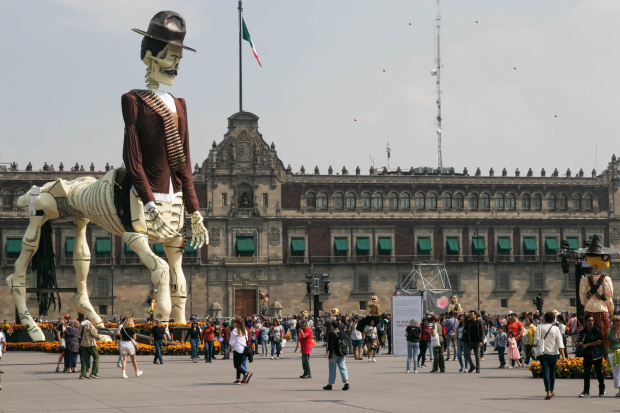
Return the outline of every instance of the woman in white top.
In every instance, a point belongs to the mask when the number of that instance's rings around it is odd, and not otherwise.
[[[368,325],[364,327],[364,338],[366,346],[368,358],[368,362],[376,362],[375,356],[377,347],[377,329],[374,325],[374,321],[375,320],[371,319]],[[372,355],[372,361],[371,358],[371,353]]]
[[[233,321],[233,329],[232,329],[228,348],[226,352],[226,357],[232,350],[233,356],[234,366],[236,370],[236,379],[234,384],[249,383],[251,376],[252,378],[253,373],[248,371],[246,366],[247,358],[244,353],[245,347],[248,346],[248,332],[245,327],[245,323],[241,317],[237,316]],[[243,380],[239,380],[242,373],[244,377]]]
[[[542,355],[538,359],[541,364],[546,394],[545,400],[550,400],[554,395],[555,372],[558,356],[563,360],[565,356],[565,348],[559,327],[553,325],[555,315],[551,312],[544,313],[543,322],[536,330],[534,338],[534,347],[543,349]]]

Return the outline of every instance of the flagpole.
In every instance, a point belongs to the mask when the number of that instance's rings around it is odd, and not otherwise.
[[[239,9],[239,112],[243,112],[242,105],[242,9],[243,11],[242,4],[242,0],[239,0],[238,11]]]

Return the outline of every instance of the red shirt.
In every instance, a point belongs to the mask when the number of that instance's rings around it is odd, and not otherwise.
[[[229,342],[230,340],[231,331],[230,330],[228,327],[224,327],[221,329],[221,333],[224,342]]]
[[[301,334],[302,331],[300,329],[299,336],[299,340],[302,354],[310,355],[311,354],[312,346],[312,330],[310,327],[306,327],[306,328],[303,332],[306,337],[307,338],[303,338]]]
[[[507,327],[508,331],[512,331],[515,339],[519,336],[520,332],[523,327],[523,324],[519,321],[515,322],[513,322],[508,324]]]
[[[203,341],[214,341],[214,327],[207,323],[204,328],[202,333],[202,337]]]

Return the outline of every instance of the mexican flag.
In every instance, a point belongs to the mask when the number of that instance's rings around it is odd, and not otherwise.
[[[244,40],[248,41],[252,49],[254,55],[259,65],[262,67],[262,65],[257,54],[256,49],[253,43],[246,25],[244,19],[242,19],[243,30],[243,34],[242,36]]]

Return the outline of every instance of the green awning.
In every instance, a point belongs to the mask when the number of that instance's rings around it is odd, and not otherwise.
[[[348,243],[346,238],[335,238],[334,241],[334,251],[337,252],[346,252],[349,250],[348,247]]]
[[[568,237],[567,240],[569,244],[569,249],[573,250],[576,249],[580,249],[579,240],[577,237]]]
[[[431,245],[430,238],[418,238],[418,248],[420,252],[428,252],[432,251],[432,247]]]
[[[474,237],[472,240],[473,251],[475,252],[480,251],[486,251],[486,247],[485,243],[484,238],[480,237]]]
[[[524,251],[531,252],[531,251],[535,251],[537,250],[536,239],[532,237],[528,237],[523,239],[524,247]]]
[[[237,239],[237,247],[236,245],[237,252],[254,252],[255,250],[254,238],[251,236],[238,236]]]
[[[8,240],[7,238],[6,251],[8,253],[21,253],[22,245],[22,240],[18,238],[9,238]]]
[[[546,238],[545,241],[545,245],[547,250],[552,251],[557,251],[559,250],[559,246],[556,238]]]
[[[134,251],[130,248],[129,244],[125,244],[125,252],[128,253],[133,253]]]
[[[447,238],[447,246],[448,252],[455,253],[460,251],[460,247],[459,240],[458,238]]]
[[[379,251],[383,251],[388,252],[393,250],[391,239],[387,237],[383,237],[378,239],[378,243]]]
[[[157,253],[164,253],[164,248],[163,243],[158,243],[154,245],[154,251]]]
[[[305,252],[305,243],[303,238],[292,238],[291,241],[291,251],[296,253],[300,253]]]
[[[501,251],[508,251],[512,250],[511,241],[510,243],[510,238],[506,237],[502,237],[498,238],[498,250]]]
[[[67,238],[66,240],[65,249],[66,253],[73,253],[74,251],[74,238]]]
[[[370,251],[370,245],[369,238],[357,238],[356,241],[356,247],[358,251]]]
[[[110,238],[97,238],[96,241],[96,252],[99,253],[110,253],[111,251],[111,242]]]
[[[193,253],[197,251],[197,249],[194,245],[194,247],[191,246],[191,239],[187,239],[186,244],[185,252],[189,253]]]

